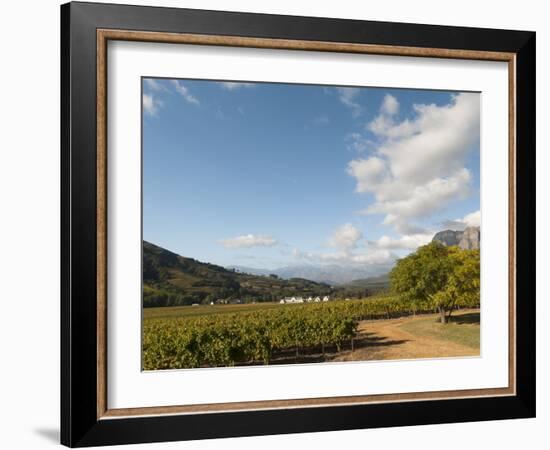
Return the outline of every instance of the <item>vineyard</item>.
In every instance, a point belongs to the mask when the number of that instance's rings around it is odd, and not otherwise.
[[[225,366],[244,364],[269,364],[275,354],[293,349],[297,353],[304,349],[318,348],[323,353],[326,346],[334,346],[339,350],[344,342],[351,342],[352,347],[358,322],[364,320],[386,319],[433,311],[433,305],[407,302],[395,296],[381,296],[373,299],[294,305],[283,305],[273,308],[249,311],[185,317],[164,317],[146,316],[143,325],[143,370],[174,369]]]

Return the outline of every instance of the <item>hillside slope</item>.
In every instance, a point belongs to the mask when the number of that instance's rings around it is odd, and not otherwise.
[[[329,285],[298,278],[286,280],[271,276],[260,276],[240,273],[212,264],[200,262],[194,259],[181,256],[148,242],[143,241],[143,303],[144,307],[157,306],[165,306],[188,305],[195,303],[206,303],[222,301],[235,302],[239,300],[243,302],[258,301],[276,301],[285,296],[319,296],[332,294],[333,290]]]
[[[349,289],[365,289],[371,292],[385,291],[389,289],[390,282],[389,278],[389,274],[385,274],[376,277],[372,277],[361,279],[354,280],[345,284],[341,286]]]

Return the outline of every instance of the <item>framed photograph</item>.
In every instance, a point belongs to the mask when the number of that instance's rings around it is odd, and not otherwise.
[[[71,447],[535,417],[535,32],[531,32],[70,2],[61,7],[62,100],[62,194],[61,441]]]

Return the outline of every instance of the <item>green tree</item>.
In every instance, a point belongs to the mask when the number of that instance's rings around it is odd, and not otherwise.
[[[441,323],[447,323],[453,311],[460,306],[475,306],[479,304],[480,271],[479,266],[479,250],[463,250],[455,246],[447,247],[438,242],[433,242],[419,248],[416,252],[398,261],[390,274],[391,288],[405,300],[412,303],[426,303],[430,304],[439,311]]]

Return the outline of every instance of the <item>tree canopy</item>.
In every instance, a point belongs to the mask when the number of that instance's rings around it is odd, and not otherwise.
[[[390,274],[391,289],[408,301],[418,304],[428,304],[439,310],[442,324],[447,322],[456,307],[479,306],[480,284],[480,257],[479,250],[464,250],[454,246],[447,247],[436,241],[424,246],[419,247],[417,251],[398,261]]]

